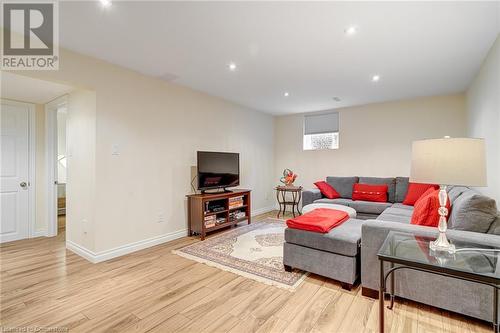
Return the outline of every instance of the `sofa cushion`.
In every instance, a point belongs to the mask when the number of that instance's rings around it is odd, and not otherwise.
[[[397,215],[385,211],[377,217],[376,220],[392,222],[396,222],[406,224],[410,224],[411,220],[411,215],[409,216],[401,215],[397,214]]]
[[[326,182],[330,184],[341,196],[343,198],[351,199],[352,195],[353,185],[358,182],[358,177],[327,177]]]
[[[393,204],[391,208],[397,208],[411,211],[412,213],[414,208],[414,207],[409,205],[405,205],[401,203],[396,203],[394,204]]]
[[[388,187],[388,201],[393,203],[394,201],[395,203],[396,180],[395,178],[390,178],[368,177],[359,177],[359,181],[357,182],[364,184],[386,184]]]
[[[325,234],[289,228],[285,229],[285,240],[286,242],[311,248],[348,256],[355,256],[358,254],[361,237],[361,227],[364,222],[365,221],[351,218],[341,225],[333,229],[329,232]]]
[[[357,213],[374,214],[380,214],[386,209],[392,206],[392,203],[382,202],[360,201],[351,201],[351,202],[347,204],[354,209],[355,209]]]
[[[485,233],[489,230],[492,223],[497,218],[497,209],[495,200],[469,189],[461,194],[456,200],[454,200],[448,224],[450,229],[453,229]]]
[[[403,205],[399,206],[393,205],[385,210],[383,213],[391,214],[394,215],[398,215],[411,218],[411,217],[413,213],[413,206],[409,206]],[[410,207],[410,209],[409,209],[405,207]]]
[[[354,202],[350,199],[345,199],[341,198],[335,199],[322,198],[322,199],[315,200],[314,203],[321,203],[338,204],[348,206],[352,202]]]
[[[395,182],[396,182],[395,187],[395,200],[394,202],[398,203],[402,203],[404,200],[406,196],[409,184],[409,177],[396,177]]]

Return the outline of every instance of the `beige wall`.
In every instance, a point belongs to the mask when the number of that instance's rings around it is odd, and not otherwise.
[[[252,200],[254,211],[265,210],[274,204],[272,193],[274,161],[274,134],[273,117],[184,87],[162,81],[92,58],[61,49],[60,56],[61,62],[59,71],[26,71],[17,73],[94,91],[96,101],[94,125],[91,118],[84,121],[89,125],[83,135],[75,135],[68,123],[68,148],[72,145],[71,140],[95,140],[95,162],[92,170],[92,158],[86,161],[88,169],[83,175],[70,166],[77,164],[68,159],[68,215],[67,226],[68,240],[89,250],[100,252],[143,240],[176,234],[185,230],[187,226],[185,195],[190,192],[191,166],[196,164],[196,150],[236,151],[240,153],[242,178],[240,187],[252,189]],[[71,181],[81,177],[87,187],[78,189]],[[118,144],[120,155],[111,155],[113,144]],[[76,196],[80,196],[91,201],[87,204],[76,200]],[[164,214],[165,223],[157,223],[159,214]],[[67,118],[72,117],[71,99]],[[95,136],[90,129],[91,126],[95,126]],[[94,181],[88,173],[95,172]],[[87,227],[83,226],[82,219],[87,220]]]
[[[79,89],[72,92],[68,95],[67,134],[67,164],[68,168],[66,190],[66,239],[91,251],[95,251],[95,226],[97,222],[95,216],[97,202],[96,197],[96,92],[87,90]],[[119,234],[115,229],[115,234]]]
[[[487,163],[487,173],[488,187],[484,188],[478,188],[478,190],[496,199],[497,203],[500,203],[500,38],[499,36],[491,49],[480,70],[467,92],[467,132],[469,137],[475,137],[484,138],[486,143]]]
[[[314,187],[313,183],[330,175],[343,176],[374,176],[386,177],[409,176],[412,141],[427,138],[438,138],[446,135],[455,136],[464,136],[466,131],[465,100],[463,95],[422,98],[411,100],[374,104],[363,106],[338,109],[340,126],[339,150],[302,151],[303,115],[293,115],[277,117],[275,124],[276,143],[275,178],[280,176],[284,168],[289,168],[299,174],[297,183],[307,188]]]

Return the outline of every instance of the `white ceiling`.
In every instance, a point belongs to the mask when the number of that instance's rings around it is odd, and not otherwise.
[[[32,78],[7,72],[2,72],[0,76],[1,80],[1,92],[0,96],[3,98],[39,104],[44,104],[73,90],[71,86]]]
[[[103,9],[98,2],[60,2],[60,40],[63,47],[115,63],[155,77],[159,77],[260,110],[276,114],[303,112],[406,98],[462,92],[467,88],[500,31],[500,2],[200,2],[148,2],[144,1],[120,2],[115,0],[110,8]],[[343,30],[352,24],[358,26],[358,34],[346,37]],[[238,65],[236,72],[230,72],[226,66],[232,61]],[[373,74],[380,74],[381,80],[376,84],[370,81]],[[333,101],[333,97],[340,97],[340,102]],[[283,95],[285,91],[291,93],[288,98]]]

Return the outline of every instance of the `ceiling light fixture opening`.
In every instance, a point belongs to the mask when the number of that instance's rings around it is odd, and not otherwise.
[[[112,2],[111,0],[100,0],[100,2],[102,6],[102,7],[107,8],[111,6]]]
[[[342,100],[338,97],[333,97],[333,100],[337,102],[340,102]]]
[[[347,27],[344,31],[346,35],[350,36],[356,34],[357,32],[357,27],[353,25],[350,25],[352,26]]]
[[[233,62],[232,62],[228,64],[228,67],[230,71],[235,71],[237,69],[237,65]]]
[[[380,75],[373,75],[372,78],[372,82],[379,82],[380,80]]]
[[[289,92],[284,92],[284,97],[289,97],[290,93],[289,95]]]

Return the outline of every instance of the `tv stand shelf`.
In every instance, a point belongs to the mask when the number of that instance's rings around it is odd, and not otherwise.
[[[188,205],[188,236],[199,235],[203,241],[208,233],[227,227],[233,227],[238,223],[247,220],[249,225],[251,222],[251,201],[250,190],[239,189],[228,192],[204,193],[187,195]],[[237,207],[230,207],[229,203],[231,198],[237,198],[242,197],[242,205]],[[246,216],[237,218],[231,218],[231,214],[239,210]],[[213,219],[215,215],[216,224],[206,222],[207,217]],[[211,210],[215,207],[224,209],[216,211]]]

